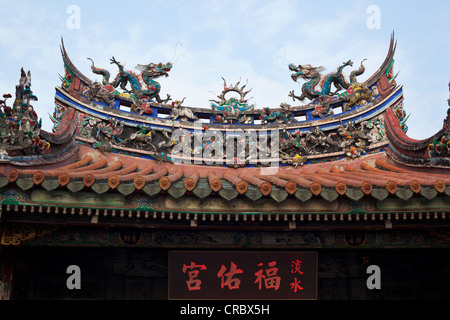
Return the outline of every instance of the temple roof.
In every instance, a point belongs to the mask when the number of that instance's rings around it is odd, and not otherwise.
[[[420,140],[410,138],[399,126],[398,119],[392,109],[387,109],[385,121],[387,136],[389,144],[386,150],[390,157],[399,163],[405,164],[409,166],[418,167],[450,168],[450,154],[449,149],[450,143],[450,132],[449,128],[450,114],[450,109],[449,109],[442,128],[435,134],[428,138]]]
[[[389,213],[394,211],[421,212],[437,210],[448,213],[448,205],[442,203],[450,195],[449,114],[445,120],[443,128],[432,137],[422,140],[410,139],[406,133],[406,116],[403,106],[402,86],[397,86],[392,68],[395,46],[393,39],[386,59],[379,71],[365,83],[370,83],[370,99],[363,99],[360,104],[348,106],[347,95],[334,99],[330,96],[331,106],[343,108],[340,114],[315,114],[320,109],[316,104],[290,109],[293,113],[281,122],[254,124],[263,110],[243,111],[243,119],[250,119],[248,123],[213,122],[218,112],[191,108],[191,115],[206,116],[208,123],[195,123],[190,119],[182,119],[162,117],[163,111],[172,116],[175,109],[166,105],[152,102],[153,114],[142,114],[118,108],[130,102],[120,94],[115,94],[110,106],[98,100],[111,98],[91,93],[98,88],[75,68],[63,50],[66,72],[62,87],[56,89],[57,126],[52,133],[41,130],[37,138],[47,142],[47,148],[33,155],[33,149],[27,145],[23,155],[5,138],[5,152],[0,159],[0,187],[5,191],[1,203],[7,206],[20,204],[31,209],[44,207],[58,214],[60,208],[75,210],[105,210],[105,218],[112,211],[161,212],[210,215],[227,213],[244,214],[291,214],[293,220],[296,214],[324,215],[351,211]],[[199,133],[208,137],[210,127],[229,137],[248,129],[258,133],[272,130],[282,138],[272,151],[280,151],[269,167],[264,161],[252,162],[246,158],[244,165],[219,162],[211,164],[205,158],[197,165],[189,155],[181,164],[175,161],[184,157],[163,158],[183,141],[176,141],[167,134],[181,127],[189,137]],[[372,203],[376,209],[358,211],[362,203]],[[369,89],[365,84],[357,84],[361,95]],[[304,113],[307,120],[294,119],[295,112]],[[32,143],[25,133],[19,130],[24,142]],[[242,140],[251,156],[249,140]],[[99,198],[93,202],[85,201],[82,197]],[[8,197],[8,190],[13,190],[15,197]],[[18,200],[18,191],[23,193],[22,200]],[[229,145],[220,139],[222,148]]]

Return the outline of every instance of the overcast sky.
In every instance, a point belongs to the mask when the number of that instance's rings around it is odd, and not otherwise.
[[[13,93],[20,76],[20,67],[31,71],[33,92],[40,99],[33,104],[38,114],[43,120],[44,129],[50,131],[52,126],[48,114],[53,112],[55,87],[60,85],[59,74],[65,74],[59,47],[62,36],[71,61],[90,79],[100,80],[99,76],[91,73],[88,58],[92,58],[98,67],[107,68],[115,76],[117,69],[108,62],[112,56],[132,70],[137,64],[172,61],[174,65],[168,78],[160,78],[162,96],[169,94],[175,99],[186,97],[184,105],[209,108],[211,99],[223,89],[223,76],[229,84],[249,80],[246,89],[253,88],[248,96],[258,108],[266,107],[277,108],[282,101],[297,106],[287,94],[293,89],[299,95],[302,82],[296,84],[291,78],[287,63],[323,66],[330,72],[349,58],[357,65],[365,58],[366,71],[358,80],[365,81],[377,70],[386,56],[392,30],[398,42],[394,71],[400,71],[397,82],[404,85],[405,111],[411,115],[407,123],[410,138],[425,139],[440,130],[447,111],[448,87],[450,76],[450,1],[363,1],[235,0],[221,0],[75,1],[45,1],[1,0],[2,16],[0,23],[0,93]]]

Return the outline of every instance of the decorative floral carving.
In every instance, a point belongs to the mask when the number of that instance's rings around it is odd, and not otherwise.
[[[142,176],[136,176],[134,179],[134,185],[137,190],[141,190],[145,186],[145,182],[146,182],[144,177]]]
[[[364,181],[361,185],[361,190],[362,190],[364,194],[368,195],[371,194],[372,190],[372,188],[373,188],[371,183],[367,181]]]
[[[94,184],[95,180],[94,176],[92,174],[88,174],[83,177],[83,182],[86,187],[90,187]]]
[[[395,182],[391,180],[386,183],[386,190],[391,194],[395,194],[397,190],[397,183],[395,183]]]
[[[321,192],[321,184],[317,182],[313,182],[310,186],[309,188],[312,194],[315,195],[319,195]]]
[[[212,179],[211,179],[209,183],[211,188],[214,192],[218,192],[221,188],[222,187],[222,183],[220,179],[218,178],[214,178]]]
[[[347,189],[347,185],[343,182],[340,181],[336,183],[335,188],[338,193],[338,194],[343,195],[346,193]]]
[[[297,185],[296,183],[292,181],[288,181],[285,186],[285,190],[290,194],[294,194],[295,193],[297,189]]]
[[[416,180],[412,180],[410,183],[410,189],[415,193],[419,193],[421,189],[421,183]]]
[[[247,192],[248,188],[248,183],[245,181],[242,180],[240,181],[236,184],[236,187],[237,191],[241,194],[245,194],[243,193]]]
[[[41,171],[36,171],[33,175],[33,182],[37,185],[43,182],[45,178],[45,176],[43,172]]]
[[[437,191],[441,193],[443,193],[446,189],[446,185],[444,181],[442,180],[437,180],[434,182],[434,186]]]
[[[168,190],[171,185],[171,183],[170,179],[166,176],[159,178],[159,185],[161,189],[165,191],[166,190]]]
[[[196,184],[195,180],[193,178],[189,177],[186,180],[185,178],[184,185],[187,191],[191,191],[195,188]]]
[[[19,175],[18,171],[16,169],[12,169],[10,170],[9,170],[7,175],[8,181],[13,182],[17,180]]]
[[[61,173],[58,177],[58,181],[61,186],[66,186],[70,181],[70,177],[68,173]]]
[[[108,184],[111,189],[113,189],[117,188],[120,183],[120,180],[118,176],[117,175],[113,175],[108,178]]]
[[[272,189],[272,187],[270,183],[268,182],[264,182],[260,185],[260,189],[259,187],[261,193],[265,196],[269,195]]]

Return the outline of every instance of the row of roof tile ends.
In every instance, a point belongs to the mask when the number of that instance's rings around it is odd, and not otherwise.
[[[355,161],[315,164],[295,169],[290,167],[264,168],[277,171],[269,175],[259,168],[249,168],[239,169],[217,168],[200,171],[194,166],[150,162],[146,167],[141,168],[135,163],[126,164],[119,160],[112,163],[105,157],[93,162],[93,156],[87,155],[81,159],[70,164],[59,168],[42,170],[13,168],[5,172],[5,167],[0,173],[0,185],[14,184],[25,189],[40,185],[51,190],[58,187],[68,187],[72,183],[76,183],[78,189],[91,188],[95,191],[116,190],[125,194],[129,194],[135,190],[145,190],[146,185],[158,188],[158,192],[168,191],[172,188],[184,188],[186,192],[193,192],[196,188],[207,189],[212,192],[219,192],[225,184],[232,185],[238,194],[246,194],[249,189],[260,191],[262,195],[267,196],[274,190],[283,190],[290,195],[296,194],[299,190],[308,191],[313,195],[320,195],[323,189],[335,191],[338,195],[345,195],[350,190],[362,191],[363,195],[370,195],[375,190],[384,190],[393,195],[401,188],[410,190],[415,194],[420,193],[423,189],[434,190],[438,193],[447,193],[447,187],[450,183],[450,175],[446,173],[434,173],[397,166],[386,154],[380,153]],[[200,178],[207,182],[199,184]]]

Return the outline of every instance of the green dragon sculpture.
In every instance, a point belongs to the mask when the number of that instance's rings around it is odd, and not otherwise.
[[[320,73],[325,69],[322,67],[313,67],[309,64],[296,66],[293,63],[289,64],[289,70],[295,72],[291,77],[295,82],[300,78],[308,81],[302,85],[302,92],[301,96],[296,96],[292,90],[288,95],[294,99],[303,100],[306,98],[313,100],[318,98],[322,100],[327,96],[332,96],[342,89],[348,89],[351,85],[356,83],[356,77],[364,73],[365,68],[362,60],[360,68],[350,73],[350,81],[346,80],[343,74],[343,69],[348,66],[353,66],[353,62],[350,60],[338,67],[336,71],[323,75]],[[331,87],[333,83],[336,88],[335,92],[331,93]]]
[[[112,64],[116,64],[119,70],[119,72],[112,82],[110,82],[110,72],[104,69],[95,67],[94,61],[90,58],[88,58],[92,63],[91,69],[93,73],[98,74],[103,76],[102,83],[103,86],[107,91],[112,92],[118,87],[130,94],[134,95],[134,98],[138,101],[142,98],[154,99],[159,103],[165,103],[172,99],[168,94],[166,99],[161,99],[159,95],[161,88],[161,84],[154,80],[162,76],[168,77],[168,73],[174,65],[170,62],[165,64],[161,63],[156,64],[152,63],[145,65],[139,65],[135,68],[142,71],[141,72],[140,76],[132,71],[124,70],[124,66],[113,57],[110,60]],[[128,90],[126,87],[129,82],[132,90]]]

